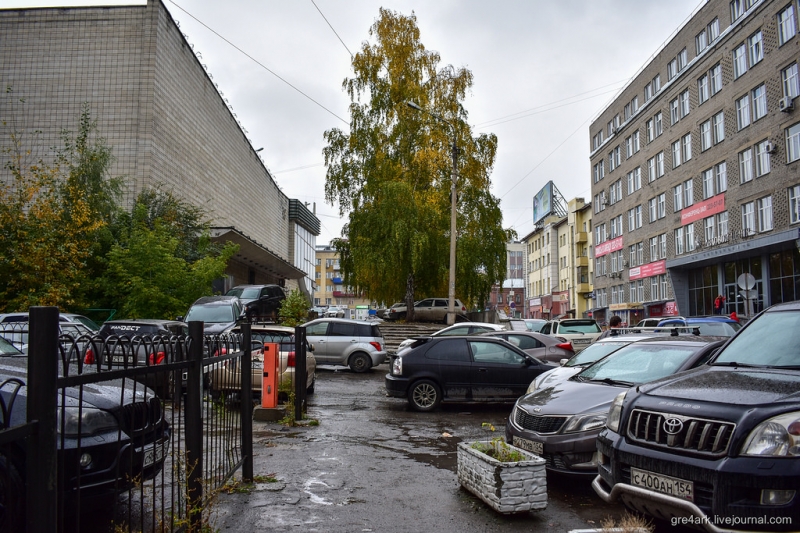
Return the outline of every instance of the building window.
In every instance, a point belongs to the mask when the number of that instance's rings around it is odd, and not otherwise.
[[[703,220],[704,228],[704,237],[706,242],[713,240],[715,236],[715,232],[714,217],[710,216]]]
[[[629,195],[637,190],[641,189],[642,184],[641,179],[641,169],[642,168],[638,167],[632,171],[628,173],[627,177],[628,185],[628,193]]]
[[[693,180],[689,179],[683,183],[684,201],[684,206],[687,207],[692,206],[694,202],[693,197]]]
[[[642,206],[640,205],[633,208],[628,211],[628,218],[629,232],[634,230],[642,227]]]
[[[660,136],[663,132],[663,128],[662,113],[660,112],[655,115],[654,119],[655,123],[655,135],[656,137]]]
[[[649,222],[652,223],[658,219],[657,214],[657,200],[655,197],[648,200],[649,216]]]
[[[673,188],[673,202],[674,212],[678,212],[683,209],[683,184],[679,184]]]
[[[674,240],[675,248],[675,256],[680,255],[684,253],[684,238],[685,240],[684,231],[684,227],[679,227],[674,230],[675,236]]]
[[[759,31],[748,38],[748,45],[750,64],[751,68],[764,58],[762,31]]]
[[[747,70],[747,52],[746,45],[743,43],[732,51],[734,80],[735,79],[743,75]]]
[[[670,110],[670,115],[671,125],[675,125],[679,121],[680,117],[679,104],[679,100],[677,97],[671,101],[669,106]]]
[[[698,55],[706,49],[708,45],[707,37],[705,29],[696,35],[696,55]]]
[[[730,5],[731,7],[731,22],[735,21],[742,16],[746,10],[746,4],[745,0],[733,0]]]
[[[792,224],[800,222],[800,185],[795,185],[788,189],[789,206],[790,222]]]
[[[680,104],[680,118],[683,118],[688,115],[690,111],[690,107],[689,90],[685,89],[679,96]]]
[[[680,140],[679,140],[672,143],[672,168],[675,169],[681,165],[681,144]]]
[[[778,42],[780,46],[784,44],[796,34],[796,25],[794,11],[794,5],[792,3],[777,15],[778,29]]]
[[[745,183],[751,181],[753,178],[752,148],[748,148],[738,153],[740,176],[740,183]]]
[[[742,205],[741,208],[742,232],[743,236],[748,236],[755,233],[755,202],[749,202]]]
[[[668,63],[667,68],[668,80],[672,80],[677,74],[677,57],[675,57]]]
[[[691,132],[682,137],[682,141],[683,157],[684,162],[689,161],[692,157],[691,136]]]
[[[657,177],[661,177],[665,174],[664,159],[664,153],[663,151],[656,154],[656,171]]]
[[[709,99],[709,78],[708,74],[704,74],[703,76],[699,78],[697,82],[698,86],[698,103],[699,105],[703,103]]]
[[[709,73],[710,81],[710,95],[712,96],[718,93],[722,88],[722,74],[721,65],[717,64],[711,69]]]
[[[716,193],[717,194],[727,191],[727,182],[726,163],[724,161],[715,165],[714,170],[715,179]]]
[[[749,96],[745,95],[736,101],[735,105],[736,109],[737,119],[737,130],[740,130],[750,125],[750,111]]]
[[[658,257],[658,237],[653,237],[649,239],[650,249],[650,261],[655,261]]]
[[[725,136],[724,125],[724,112],[721,111],[712,117],[713,133],[713,140],[714,144],[717,144],[724,140]]]
[[[667,241],[667,237],[666,233],[660,235],[660,240],[659,247],[660,257],[661,259],[665,259],[667,254],[667,247],[666,245]]]
[[[786,129],[786,143],[788,162],[792,162],[800,159],[800,123],[798,123]]]
[[[711,120],[708,120],[700,124],[700,132],[701,148],[701,152],[707,150],[712,146],[711,125]]]
[[[613,183],[610,188],[610,204],[612,205],[622,200],[622,180],[620,179]]]
[[[647,160],[648,174],[648,182],[651,183],[656,179],[655,157],[654,157]]]
[[[595,164],[593,168],[594,182],[597,183],[604,178],[604,162],[602,159],[599,163]]]
[[[658,212],[658,218],[660,219],[666,217],[666,203],[665,199],[666,197],[666,193],[663,193],[657,196]]]
[[[677,57],[678,63],[678,72],[682,71],[686,67],[688,63],[688,58],[687,49],[684,47],[678,55]]]
[[[716,215],[718,236],[724,236],[728,234],[728,215],[727,211]]]
[[[767,196],[756,201],[758,224],[758,232],[764,232],[769,231],[773,229],[772,202],[771,196]]]
[[[781,71],[783,94],[784,97],[793,98],[797,97],[800,92],[800,86],[798,83],[798,70],[797,63],[794,63]]]
[[[753,114],[753,120],[754,122],[765,116],[767,113],[766,91],[764,83],[751,91]]]
[[[756,177],[760,177],[770,172],[771,168],[770,161],[770,155],[768,151],[770,142],[766,140],[755,145],[755,173]]]

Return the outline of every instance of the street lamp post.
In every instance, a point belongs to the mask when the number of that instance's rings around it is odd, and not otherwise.
[[[451,198],[450,242],[449,267],[448,300],[447,324],[451,325],[455,323],[455,282],[456,260],[456,246],[457,216],[456,193],[457,165],[458,149],[456,141],[456,134],[455,129],[451,123],[438,115],[421,107],[414,102],[408,100],[407,105],[413,109],[424,112],[449,126],[452,136],[452,159],[451,182],[450,192]]]

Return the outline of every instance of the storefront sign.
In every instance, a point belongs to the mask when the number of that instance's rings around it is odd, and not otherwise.
[[[645,278],[666,273],[666,260],[662,260],[629,269],[629,280],[636,280],[641,278]]]
[[[664,303],[663,312],[664,316],[679,316],[678,309],[676,302],[672,301]]]
[[[532,306],[541,306],[541,298],[532,298],[530,301],[529,305]]]
[[[681,211],[681,225],[685,225],[725,211],[725,196],[724,193],[708,199],[690,208],[685,209]]]
[[[595,258],[600,257],[609,253],[617,251],[623,249],[623,237],[621,236],[600,244],[595,247]]]

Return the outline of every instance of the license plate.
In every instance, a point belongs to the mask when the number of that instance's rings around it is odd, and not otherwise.
[[[143,454],[143,468],[147,468],[158,462],[163,461],[169,445],[169,439],[163,439],[162,441],[151,444],[137,450],[139,452]]]
[[[589,344],[591,340],[587,339],[576,339],[571,341],[574,344]]]
[[[543,455],[543,443],[515,436],[513,436],[512,441],[512,445],[538,455]]]
[[[680,479],[633,468],[631,468],[631,482],[633,485],[645,488],[661,493],[677,497],[689,501],[693,501],[693,482]]]

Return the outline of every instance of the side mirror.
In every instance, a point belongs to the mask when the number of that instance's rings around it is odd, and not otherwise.
[[[184,318],[183,316],[177,316],[175,320],[177,321],[181,321],[182,322]]]
[[[569,359],[565,358],[560,360],[560,366],[565,366],[565,365]]]
[[[310,343],[308,343],[307,346],[307,352],[314,352],[314,345]]]

